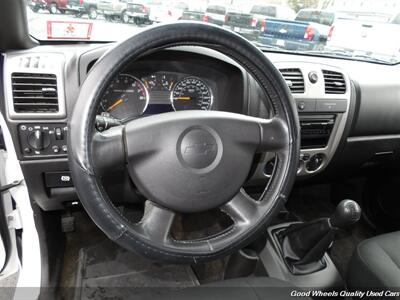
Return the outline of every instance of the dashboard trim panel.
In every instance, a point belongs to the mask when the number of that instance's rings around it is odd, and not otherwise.
[[[301,70],[304,80],[305,89],[304,93],[296,94],[292,94],[295,102],[298,104],[303,101],[315,102],[315,108],[310,108],[305,111],[298,109],[300,118],[303,117],[328,114],[335,115],[335,122],[328,142],[325,147],[320,147],[307,149],[301,148],[299,162],[298,176],[304,177],[317,174],[321,172],[328,166],[334,155],[341,141],[349,115],[351,96],[351,86],[350,79],[344,70],[330,65],[294,61],[292,62],[276,62],[275,65],[278,69],[297,68]],[[347,88],[345,94],[326,94],[322,70],[339,72],[343,74]],[[268,179],[271,175],[265,173],[265,167],[274,157],[267,153],[260,161],[249,183],[250,186],[255,185],[264,180]],[[303,156],[312,157],[315,155],[322,155],[324,158],[320,166],[316,169],[311,171],[307,169],[306,164],[307,162],[301,159]],[[323,108],[324,104],[328,104],[333,101],[339,101],[344,104],[340,109],[330,111]],[[318,83],[311,83],[307,76],[311,72],[316,72],[319,78]]]

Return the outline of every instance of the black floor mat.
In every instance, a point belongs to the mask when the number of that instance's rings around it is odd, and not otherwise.
[[[75,300],[103,299],[140,299],[144,297],[149,297],[178,289],[196,286],[198,282],[192,269],[188,266],[163,264],[145,259],[120,247],[109,240],[106,240],[101,243],[81,249],[79,257],[78,270],[75,294]]]
[[[72,214],[76,219],[74,231],[66,234],[66,249],[64,255],[64,263],[59,283],[58,294],[59,298],[68,300],[93,299],[107,299],[118,300],[136,298],[141,299],[173,290],[198,285],[197,279],[191,267],[162,264],[143,258],[120,247],[105,236],[84,212],[76,212]]]

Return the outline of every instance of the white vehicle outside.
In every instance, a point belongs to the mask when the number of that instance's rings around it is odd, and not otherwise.
[[[264,17],[266,16],[281,19],[293,20],[295,18],[296,14],[294,10],[286,6],[276,5],[269,5],[261,4],[259,5],[254,5],[251,9],[250,13],[254,15],[257,19],[257,16]]]
[[[222,5],[209,5],[206,10],[205,15],[205,21],[206,21],[213,24],[219,25],[223,25],[225,21],[225,16],[227,12],[227,7]]]
[[[172,22],[177,21],[181,18],[184,11],[188,9],[188,5],[183,2],[171,3],[161,2],[151,1],[146,4],[150,10],[149,18],[151,22],[159,23],[168,22]]]
[[[372,55],[376,58],[387,60],[392,59],[400,54],[400,26],[396,24],[383,22],[370,21],[366,21],[355,19],[340,19],[336,22],[330,38],[327,43],[327,49],[348,51],[360,55]]]

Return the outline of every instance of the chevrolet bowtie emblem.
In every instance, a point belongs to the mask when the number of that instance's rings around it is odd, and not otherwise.
[[[197,144],[193,144],[186,147],[184,153],[187,154],[208,155],[206,154],[208,154],[216,149],[216,144],[204,143],[195,143]]]

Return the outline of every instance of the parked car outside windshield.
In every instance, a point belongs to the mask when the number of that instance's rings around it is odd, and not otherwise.
[[[335,12],[323,11],[324,10],[307,9],[303,9],[298,12],[298,13],[295,19],[298,21],[312,22],[328,26],[332,26],[334,24],[335,18]]]
[[[194,21],[212,24],[233,31],[254,43],[264,51],[280,51],[322,56],[329,56],[380,63],[393,64],[400,62],[400,27],[399,23],[400,1],[367,1],[349,0],[337,1],[315,0],[277,0],[272,2],[267,0],[108,0],[60,0],[56,1],[38,0],[27,0],[29,26],[31,35],[38,40],[56,41],[65,40],[83,42],[111,42],[125,39],[156,23]]]

